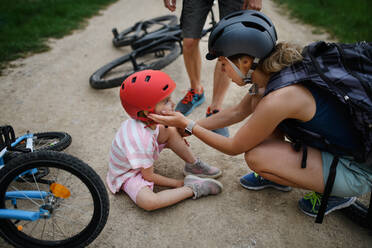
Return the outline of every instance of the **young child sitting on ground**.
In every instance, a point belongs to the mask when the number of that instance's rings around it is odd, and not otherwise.
[[[202,196],[218,194],[222,189],[222,184],[213,179],[221,175],[221,171],[217,168],[210,166],[194,156],[189,147],[179,133],[176,128],[160,125],[147,118],[148,113],[155,113],[159,114],[164,110],[173,110],[174,104],[171,99],[171,94],[177,85],[165,72],[150,70],[145,70],[133,74],[124,81],[120,89],[120,97],[122,105],[131,118],[123,122],[112,143],[110,154],[109,168],[107,176],[107,183],[111,192],[115,193],[122,189],[140,207],[146,210],[153,210],[174,204],[192,196],[196,199]],[[163,148],[170,148],[181,158],[185,161],[184,173],[186,177],[182,180],[173,179],[154,173],[154,162]],[[153,191],[153,184],[174,188],[155,193]]]

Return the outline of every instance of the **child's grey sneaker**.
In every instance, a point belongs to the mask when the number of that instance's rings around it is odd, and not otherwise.
[[[203,196],[220,194],[219,193],[223,190],[223,185],[219,182],[216,180],[208,178],[201,178],[193,175],[189,175],[185,177],[184,182],[184,186],[191,188],[194,194],[194,195],[193,199],[197,199]]]
[[[198,158],[194,164],[188,163],[185,164],[184,171],[183,171],[185,176],[189,175],[193,175],[204,178],[208,177],[209,178],[216,178],[220,176],[222,174],[221,170],[215,167],[211,166],[206,163],[205,163]]]

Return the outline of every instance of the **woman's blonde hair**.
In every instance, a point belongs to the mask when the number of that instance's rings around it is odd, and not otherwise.
[[[259,65],[260,69],[266,73],[274,73],[280,71],[280,70],[302,60],[303,58],[301,54],[303,48],[301,46],[291,43],[285,42],[281,42],[276,45],[274,50],[271,55],[262,61],[263,60],[261,60]]]

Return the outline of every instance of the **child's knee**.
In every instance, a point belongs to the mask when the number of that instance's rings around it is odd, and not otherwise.
[[[148,196],[146,198],[142,198],[140,195],[139,197],[137,196],[136,202],[138,206],[147,211],[150,211],[158,209],[157,198],[155,194],[154,195]]]

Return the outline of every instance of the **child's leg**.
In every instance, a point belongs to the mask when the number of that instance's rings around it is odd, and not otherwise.
[[[215,167],[211,166],[204,162],[199,159],[196,159],[191,150],[184,140],[178,132],[176,128],[172,127],[166,128],[164,126],[160,126],[158,141],[160,144],[167,143],[167,147],[174,151],[177,155],[183,159],[186,163],[184,170],[184,175],[195,175],[199,177],[203,177],[216,178],[222,174],[221,170]]]
[[[175,204],[185,199],[192,197],[194,194],[190,187],[183,187],[172,189],[165,190],[157,193],[155,193],[148,187],[143,187],[138,193],[136,199],[136,204],[140,207],[144,209],[149,211],[154,210]]]
[[[221,193],[223,186],[221,183],[213,179],[207,178],[202,178],[192,175],[188,175],[190,176],[186,176],[184,182],[185,186],[178,188],[166,190],[156,193],[153,192],[151,188],[146,186],[140,189],[136,197],[136,204],[140,207],[146,210],[153,210],[161,208],[172,205],[192,196],[193,196],[193,199],[197,199],[203,196],[214,195]]]
[[[176,128],[172,127],[165,128],[165,127],[161,125],[160,127],[158,139],[158,143],[161,144],[167,143],[167,148],[169,148],[173,151],[182,159],[186,162],[192,164],[196,162],[196,158],[189,147],[185,142],[183,138],[178,132]]]

